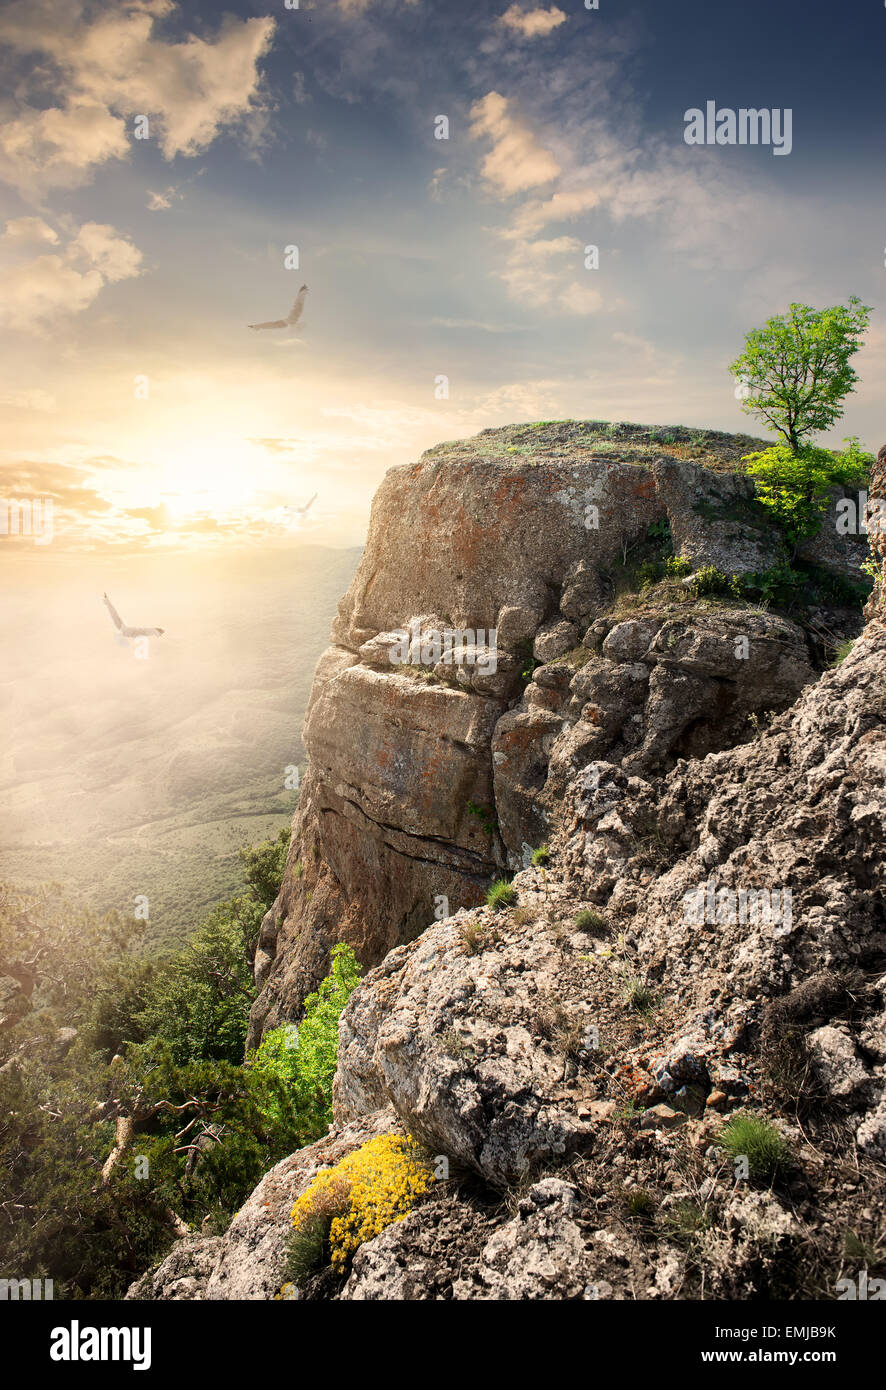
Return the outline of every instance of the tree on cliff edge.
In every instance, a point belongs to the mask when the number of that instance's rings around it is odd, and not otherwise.
[[[849,360],[859,347],[872,310],[856,296],[850,297],[848,306],[837,305],[820,311],[799,303],[792,304],[787,314],[770,318],[762,328],[753,330],[746,336],[745,349],[729,368],[747,393],[741,401],[744,410],[762,417],[781,435],[795,455],[810,434],[827,429],[841,416],[843,399],[854,389],[858,377]]]

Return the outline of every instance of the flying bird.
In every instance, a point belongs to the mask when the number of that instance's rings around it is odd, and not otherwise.
[[[316,492],[309,501],[301,507],[295,507],[292,509],[301,516],[304,516],[318,495]]]
[[[132,627],[124,624],[120,616],[105,592],[103,599],[118,633],[125,638],[151,637],[163,635],[164,629],[156,627]]]
[[[253,330],[274,329],[292,327],[298,322],[301,316],[308,287],[302,284],[288,316],[284,319],[247,325]]]

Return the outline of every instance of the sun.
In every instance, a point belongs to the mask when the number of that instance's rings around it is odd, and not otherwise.
[[[255,451],[248,442],[223,438],[192,440],[176,450],[176,457],[160,466],[156,483],[160,501],[165,504],[174,521],[184,521],[198,515],[210,515],[220,520],[237,514],[243,515],[255,505],[260,478],[256,469]]]

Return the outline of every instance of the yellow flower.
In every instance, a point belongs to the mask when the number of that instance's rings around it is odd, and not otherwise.
[[[332,1267],[341,1273],[359,1246],[407,1215],[418,1199],[430,1189],[434,1176],[418,1145],[411,1139],[388,1133],[369,1141],[332,1168],[320,1172],[292,1208],[292,1225],[301,1230],[313,1218],[328,1219]]]

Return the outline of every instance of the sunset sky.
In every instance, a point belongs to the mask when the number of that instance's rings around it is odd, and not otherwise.
[[[3,78],[0,106],[0,308],[4,321],[0,406],[4,497],[54,497],[55,547],[141,549],[265,542],[290,533],[327,546],[362,543],[372,495],[386,469],[436,443],[510,421],[577,416],[756,430],[740,410],[727,369],[749,329],[797,298],[819,306],[856,294],[876,309],[858,366],[863,382],[830,440],[855,432],[870,449],[886,438],[881,402],[886,355],[886,231],[881,84],[886,12],[882,4],[605,0],[590,11],[579,1],[302,0],[297,10],[278,0],[174,4],[169,0],[13,0],[0,11]],[[711,99],[719,105],[792,108],[793,152],[784,158],[767,148],[686,146],[682,113]],[[285,315],[302,281],[310,289],[297,329],[252,333],[246,324]],[[285,510],[319,495],[304,523]],[[599,246],[599,270],[584,268],[585,245]],[[449,140],[435,140],[435,117],[449,118]],[[299,246],[300,268],[284,268],[288,245]],[[449,377],[449,399],[435,399],[435,378]],[[135,138],[141,115],[149,116],[149,139]]]

